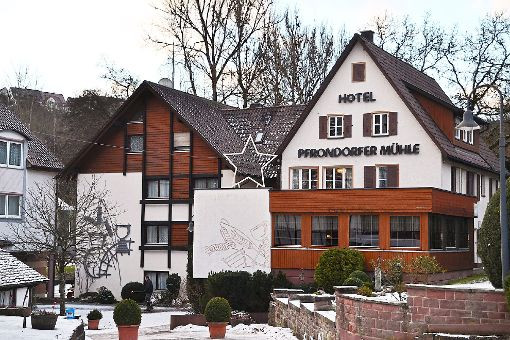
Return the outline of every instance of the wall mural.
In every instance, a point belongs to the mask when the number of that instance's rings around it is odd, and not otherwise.
[[[131,246],[134,242],[131,238],[131,224],[119,224],[113,225],[108,219],[103,217],[102,211],[102,207],[98,207],[96,218],[89,217],[85,217],[101,231],[106,232],[92,232],[88,234],[87,247],[84,257],[83,265],[87,277],[91,279],[96,279],[110,276],[112,269],[118,273],[120,282],[122,282],[121,272],[119,266],[118,256],[125,254],[129,256],[132,250]]]
[[[233,270],[245,270],[252,267],[269,266],[269,250],[265,245],[265,241],[269,230],[267,222],[263,222],[250,229],[248,235],[236,227],[231,225],[227,220],[222,218],[219,224],[219,230],[224,242],[212,244],[204,247],[205,253],[209,256],[215,253],[219,254],[222,260],[227,266]]]

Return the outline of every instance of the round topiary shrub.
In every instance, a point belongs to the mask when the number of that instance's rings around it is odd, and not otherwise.
[[[107,288],[103,286],[101,286],[98,290],[97,294],[97,298],[96,302],[102,304],[113,304],[117,302],[112,292]]]
[[[371,283],[372,281],[369,276],[365,272],[360,270],[355,270],[357,271],[353,271],[349,276],[349,277],[358,279],[362,281],[362,282]]]
[[[117,326],[132,325],[139,325],[141,322],[141,310],[137,303],[133,300],[129,299],[125,299],[118,303],[115,307],[113,314],[113,318]]]
[[[231,308],[228,302],[225,298],[219,297],[213,297],[207,304],[204,312],[207,322],[229,322],[231,315]]]
[[[491,198],[487,207],[481,227],[478,232],[478,253],[483,263],[485,272],[488,276],[489,280],[495,288],[502,288],[502,284],[503,284],[501,275],[502,271],[501,258],[501,244],[500,211],[499,207],[500,203],[500,191],[498,190]],[[509,196],[510,190],[510,182],[507,180],[507,197]],[[507,208],[510,212],[510,200],[507,200]]]
[[[352,277],[347,278],[343,283],[344,286],[357,286],[358,288],[363,286],[366,283],[364,282],[358,278],[354,277],[350,276]]]
[[[121,295],[122,299],[131,299],[139,303],[140,303],[144,302],[145,298],[145,291],[144,284],[140,282],[130,282],[123,286],[123,287],[121,291]]]
[[[87,319],[90,320],[98,320],[102,319],[103,315],[102,314],[99,310],[95,309],[94,309],[87,314]]]
[[[327,250],[322,254],[316,267],[314,277],[318,287],[323,289],[330,294],[333,293],[333,286],[338,285],[342,285],[352,272],[357,270],[362,271],[364,262],[362,253],[358,250],[345,248],[341,249],[335,248]]]

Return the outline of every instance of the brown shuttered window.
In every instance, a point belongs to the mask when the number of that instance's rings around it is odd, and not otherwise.
[[[367,113],[363,114],[363,136],[366,137],[370,137],[372,134],[372,114],[370,113]]]
[[[352,66],[352,81],[355,82],[360,82],[365,81],[365,63],[353,63]]]
[[[364,169],[364,187],[367,188],[375,188],[376,186],[376,167],[374,166],[365,166]]]
[[[343,137],[346,138],[351,138],[352,136],[352,115],[345,115],[343,116],[344,132]]]
[[[327,139],[328,133],[328,117],[326,116],[320,116],[319,119],[319,139]]]
[[[388,173],[387,177],[387,181],[388,187],[399,187],[399,165],[387,165]]]
[[[452,192],[456,192],[456,169],[455,167],[451,167],[451,190]]]
[[[389,112],[389,127],[388,134],[391,135],[397,135],[398,127],[398,116],[397,112]]]

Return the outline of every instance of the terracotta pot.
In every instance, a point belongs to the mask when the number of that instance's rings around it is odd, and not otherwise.
[[[98,330],[98,328],[100,320],[99,319],[97,320],[88,320],[88,329],[91,330]]]
[[[46,330],[53,330],[55,327],[57,321],[58,315],[56,314],[48,314],[46,315],[32,315],[31,318],[31,324],[33,329]]]
[[[119,340],[138,340],[138,333],[139,325],[126,325],[124,326],[117,326],[118,328]]]
[[[227,322],[208,322],[209,331],[210,335],[210,338],[215,339],[221,339],[225,337]]]

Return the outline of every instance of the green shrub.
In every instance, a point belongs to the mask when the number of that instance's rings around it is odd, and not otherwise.
[[[367,275],[364,271],[356,270],[349,275],[349,277],[356,278],[362,281],[363,282],[371,283],[372,281],[368,274]]]
[[[103,286],[98,289],[97,300],[96,302],[102,304],[113,304],[117,302],[113,294],[110,290]]]
[[[507,304],[507,309],[510,313],[510,275],[509,275],[505,278],[504,287],[504,291],[506,296]]]
[[[179,295],[180,288],[181,284],[181,279],[179,275],[175,273],[171,273],[168,277],[166,281],[166,286],[168,294],[168,298],[173,302]]]
[[[360,295],[370,297],[373,295],[373,291],[371,287],[367,285],[364,285],[359,288],[358,289],[357,293]]]
[[[145,291],[144,284],[140,282],[130,282],[123,286],[123,287],[121,291],[121,295],[122,299],[131,299],[137,302],[137,303],[141,303],[144,302],[145,298]]]
[[[293,284],[287,279],[286,274],[279,270],[275,277],[274,275],[273,284],[273,288],[292,288],[293,286]]]
[[[343,249],[332,248],[324,252],[321,256],[315,270],[315,281],[319,288],[323,289],[329,293],[333,293],[333,286],[338,285],[342,285],[344,281],[348,278],[351,273],[357,270],[363,270],[363,255],[359,250],[345,248]]]
[[[259,270],[252,274],[249,283],[249,299],[247,309],[244,311],[251,312],[267,312],[268,310],[271,299],[270,295],[272,291],[273,287],[273,276],[271,273],[267,274]]]
[[[430,274],[441,273],[445,271],[443,267],[439,264],[435,257],[426,255],[424,256],[418,256],[412,259],[406,266],[406,271],[410,273],[412,281],[414,282],[418,281],[420,277],[424,278],[425,283],[428,283]]]
[[[250,287],[249,283],[252,275],[245,271],[222,271],[217,273],[211,273],[207,280],[207,289],[210,296],[222,297],[228,300],[233,309],[239,311],[248,311],[249,307],[250,294]]]
[[[90,320],[98,320],[102,319],[103,315],[102,314],[99,310],[95,309],[94,309],[87,314],[87,319]]]
[[[350,276],[350,277],[347,278],[343,283],[344,286],[355,286],[360,287],[364,285],[366,283],[364,282],[358,278]]]
[[[224,298],[220,297],[214,297],[209,300],[205,309],[205,317],[208,322],[229,322],[231,315],[231,308],[228,301]]]
[[[141,309],[135,301],[131,299],[123,300],[116,305],[113,314],[113,318],[117,326],[118,325],[139,325],[141,322]]]
[[[480,257],[484,266],[484,269],[490,281],[495,288],[502,288],[502,275],[501,256],[500,211],[500,190],[497,190],[491,198],[487,207],[481,227],[478,232],[478,254]],[[507,182],[507,197],[509,197],[510,187],[510,178]],[[510,200],[507,199],[507,208],[510,213]]]

